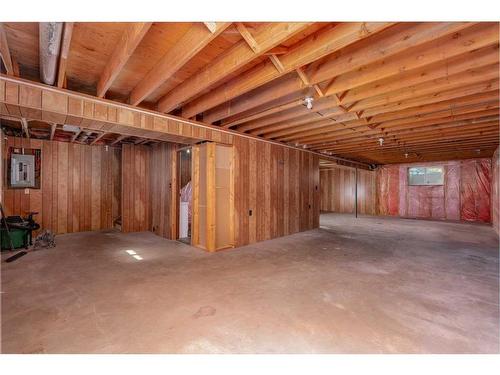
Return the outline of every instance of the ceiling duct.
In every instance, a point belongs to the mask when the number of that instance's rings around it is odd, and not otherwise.
[[[40,73],[40,77],[42,82],[49,85],[53,85],[55,82],[57,74],[57,69],[59,58],[62,37],[63,23],[61,22],[39,22],[39,39]]]

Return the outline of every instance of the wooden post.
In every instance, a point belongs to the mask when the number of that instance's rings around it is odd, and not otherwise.
[[[174,240],[178,239],[178,219],[179,201],[178,197],[179,193],[178,180],[178,152],[177,147],[172,147],[169,151],[171,154],[171,177],[170,190],[171,196],[171,204],[170,221],[171,225],[170,230],[170,239]]]
[[[192,212],[191,235],[191,243],[194,247],[199,245],[199,196],[200,192],[199,185],[199,164],[200,158],[199,156],[200,146],[193,146],[192,151]]]
[[[216,187],[215,164],[215,143],[207,143],[207,162],[206,166],[207,174],[207,188],[206,229],[206,249],[209,251],[216,251],[216,231],[215,233],[216,225]]]
[[[355,216],[357,219],[358,215],[358,169],[356,166],[355,171]]]

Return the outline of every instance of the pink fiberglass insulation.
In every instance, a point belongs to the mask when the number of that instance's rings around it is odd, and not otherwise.
[[[461,220],[474,221],[491,222],[491,207],[490,203],[491,183],[491,159],[475,159],[473,160],[467,160],[462,162],[461,181]]]
[[[472,159],[471,160],[387,165],[381,166],[377,171],[378,209],[379,215],[388,215],[412,218],[423,218],[449,220],[462,220],[490,222],[491,159]],[[423,186],[419,185],[409,186],[408,181],[408,167],[429,167],[432,166],[443,166],[443,185]]]

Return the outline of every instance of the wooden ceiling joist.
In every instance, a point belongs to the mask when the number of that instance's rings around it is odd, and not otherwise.
[[[262,112],[260,112],[250,116],[234,120],[223,124],[223,127],[227,128],[235,126],[242,123],[246,122],[263,117],[292,108],[294,108],[302,104],[303,104],[303,100],[293,100],[295,101],[278,106]]]
[[[415,126],[410,128],[388,129],[382,132],[369,131],[363,132],[358,135],[354,135],[346,129],[335,134],[325,132],[325,136],[321,138],[304,138],[296,140],[301,143],[310,145],[312,147],[330,142],[345,142],[349,141],[353,143],[360,141],[367,137],[372,137],[376,138],[393,136],[397,137],[403,135],[422,133],[428,133],[432,130],[437,130],[458,127],[465,129],[470,125],[474,125],[498,120],[498,109],[478,113],[455,117],[451,117],[434,122],[423,122]]]
[[[403,72],[395,77],[390,77],[385,79],[373,81],[366,85],[350,89],[343,97],[342,102],[347,104],[406,88],[413,87],[423,83],[445,78],[474,69],[480,68],[489,65],[498,64],[499,60],[498,44],[470,52],[453,59],[444,60],[434,64],[428,65],[423,68]]]
[[[350,103],[350,107],[346,110],[354,112],[357,117],[361,117],[361,113],[356,111],[363,111],[371,106],[376,106],[378,99],[380,104],[392,101],[399,101],[414,96],[420,96],[425,94],[425,89],[428,92],[450,89],[455,85],[460,86],[498,76],[498,53],[498,44],[491,47],[463,55],[455,64],[451,64],[447,61],[438,67],[425,71],[417,71],[408,77],[411,79],[406,79],[400,75],[396,78],[391,78],[393,82],[377,81],[367,88],[362,87],[357,91],[353,95],[350,89],[343,95],[342,103]],[[388,96],[382,96],[369,98],[378,94],[396,90],[400,88],[400,96],[391,98]],[[334,97],[337,103],[341,101],[335,95]],[[365,99],[360,101],[361,97]]]
[[[269,55],[269,59],[276,69],[280,74],[284,74],[285,72],[285,68],[280,59],[277,55]]]
[[[386,114],[390,116],[382,116],[370,119],[376,124],[378,129],[383,130],[388,127],[400,126],[416,124],[421,121],[459,115],[498,107],[498,92],[492,92],[487,95],[474,96],[466,98],[459,101],[458,100],[439,103],[425,108],[417,107],[406,111],[406,114],[397,112]],[[267,134],[268,137],[274,139],[285,142],[294,141],[303,141],[308,137],[323,137],[329,128],[328,134],[333,132],[335,126],[338,129],[346,129],[366,126],[360,121],[347,121],[334,125],[327,123],[315,123],[311,122],[304,125],[291,128],[272,133]],[[366,125],[372,130],[371,124]]]
[[[30,139],[30,134],[28,122],[26,118],[22,117],[21,119],[21,123],[23,132],[27,139]]]
[[[329,153],[372,163],[404,161],[403,147],[412,150],[411,160],[438,160],[437,149],[452,157],[474,156],[472,147],[483,144],[492,148],[498,141],[499,106],[499,24],[491,22],[335,23],[297,23],[251,22],[229,24],[216,22],[166,23],[159,22],[150,28],[144,23],[78,23],[71,38],[71,23],[65,24],[56,86],[66,88],[67,77],[74,92],[32,83],[39,80],[38,31],[36,23],[1,23],[1,55],[9,75],[0,74],[0,116],[11,124],[14,133],[22,131],[21,117],[30,122],[31,138],[53,138],[70,141],[75,133],[57,129],[55,124],[72,124],[85,130],[73,141],[107,144],[114,141],[111,135],[128,137],[125,142],[143,144],[166,141],[188,144],[204,139],[226,142],[236,135],[303,148],[324,154]],[[100,95],[113,100],[102,100],[93,95],[79,96],[94,92],[97,83]],[[188,119],[160,113],[154,109],[180,114]],[[305,97],[313,97],[312,107],[306,107]],[[484,149],[478,156],[489,155],[490,149]],[[24,78],[14,78],[18,69]],[[378,138],[385,138],[381,147]]]
[[[75,132],[71,138],[70,143],[74,143],[82,133],[82,130],[81,129],[76,132]]]
[[[379,123],[375,129],[379,131],[386,131],[389,129],[396,129],[408,127],[415,127],[423,123],[432,124],[444,118],[456,119],[469,118],[473,118],[485,111],[491,110],[498,107],[498,101],[462,108],[460,107],[453,110],[448,110],[426,115],[416,116]],[[301,142],[309,142],[322,139],[327,136],[338,134],[343,130],[355,127],[362,127],[359,121],[356,123],[346,123],[341,126],[337,126],[335,130],[333,126],[319,128],[316,126],[308,131],[300,131],[290,134],[273,136],[272,138],[284,141],[295,140]],[[375,130],[372,134],[376,134]]]
[[[488,122],[474,128],[468,130],[456,129],[445,131],[440,131],[433,135],[426,135],[402,137],[394,137],[388,136],[384,137],[384,145],[380,146],[378,142],[378,137],[371,137],[361,142],[357,141],[357,149],[362,146],[364,150],[377,149],[381,149],[389,147],[392,143],[396,142],[408,144],[422,142],[428,146],[434,142],[445,142],[451,139],[464,139],[464,135],[469,139],[474,136],[482,136],[489,137],[493,139],[498,135],[498,121]],[[342,151],[352,151],[353,147],[352,144],[345,144],[340,141],[336,143],[312,147],[311,149],[318,151],[323,151],[323,150],[339,152]],[[483,132],[487,132],[489,134],[484,134]]]
[[[215,84],[229,74],[243,67],[264,52],[280,44],[297,33],[301,32],[311,25],[310,23],[272,23],[262,25],[260,29],[255,32],[254,38],[256,42],[260,47],[260,52],[256,54],[253,50],[248,49],[247,42],[243,40],[235,45],[200,72],[192,76],[183,82],[160,99],[157,104],[158,111],[167,113],[173,110],[209,87]],[[193,116],[185,115],[184,117],[189,118]]]
[[[119,42],[116,46],[99,79],[97,86],[97,97],[104,97],[106,93],[141,41],[153,23],[149,22],[137,22],[129,25],[124,32]]]
[[[218,27],[217,22],[203,22],[203,23],[208,30],[212,33],[216,33]]]
[[[65,22],[64,27],[61,47],[59,63],[58,70],[57,87],[61,88],[65,86],[67,61],[69,54],[74,24],[73,22]]]
[[[401,156],[408,152],[413,152],[425,155],[430,152],[442,151],[456,151],[460,153],[462,147],[472,149],[490,148],[492,144],[494,146],[495,139],[490,138],[479,135],[477,136],[471,136],[471,141],[463,142],[459,139],[448,139],[444,142],[434,143],[432,145],[424,146],[429,143],[425,142],[423,147],[421,143],[413,144],[407,144],[403,143],[399,144],[395,143],[381,148],[376,146],[372,147],[363,146],[363,151],[353,152],[339,150],[323,151],[321,153],[331,154],[347,158],[352,158],[357,159],[356,155],[377,155],[392,153],[401,153]],[[447,160],[446,157],[440,160]],[[373,160],[373,156],[368,157]],[[498,136],[498,133],[494,135]]]
[[[129,98],[129,103],[133,105],[137,105],[150,95],[154,91],[170,78],[183,66],[188,62],[214,39],[228,27],[231,23],[215,23],[214,31],[209,31],[200,24],[194,23],[177,43],[173,45],[154,67],[138,84],[132,91]]]
[[[236,27],[238,31],[243,38],[247,43],[250,48],[256,53],[260,53],[260,47],[250,32],[245,25],[241,22],[236,22]]]
[[[300,42],[298,46],[289,50],[286,54],[282,54],[279,58],[275,55],[270,56],[272,62],[264,62],[218,88],[194,100],[183,107],[183,117],[190,117],[211,108],[273,80],[285,74],[319,59],[353,43],[389,27],[392,23],[347,23],[338,25],[331,25]]]
[[[52,124],[51,125],[49,139],[49,140],[53,140],[54,138],[55,133],[57,128],[57,124],[54,123]]]
[[[428,95],[432,95],[439,92],[444,92],[462,88],[480,82],[489,81],[498,77],[499,64],[495,64],[470,70],[454,75],[437,79],[417,85],[409,87],[385,94],[368,98],[352,103],[350,111],[358,111],[376,108],[389,103],[394,103],[418,97],[424,97]]]
[[[392,112],[423,105],[435,103],[435,102],[449,100],[466,96],[498,90],[499,84],[498,78],[492,80],[476,83],[450,90],[443,91],[421,97],[412,98],[407,100],[393,102],[376,107],[366,109],[363,114],[363,117],[371,117],[385,113]]]
[[[110,146],[112,146],[130,137],[127,135],[121,135],[119,136],[114,140],[110,143]]]
[[[99,133],[90,143],[90,145],[94,145],[95,144],[99,141],[108,133],[104,132],[101,132],[103,133]]]
[[[6,69],[8,75],[15,75],[14,72],[14,68],[8,42],[6,33],[5,28],[2,22],[0,22],[0,56]]]
[[[401,55],[396,58],[386,58],[366,67],[365,69],[351,72],[345,74],[337,77],[325,94],[327,95],[336,94],[378,80],[397,75],[404,71],[415,69],[464,54],[489,45],[497,44],[499,40],[499,31],[498,24],[480,24],[474,26],[459,33],[440,39],[431,47],[424,45],[414,50],[410,50]]]
[[[413,47],[427,43],[447,35],[452,35],[465,28],[470,27],[470,23],[409,23],[394,26],[352,46],[347,53],[334,54],[325,61],[321,60],[313,64],[306,70],[311,84],[317,84],[343,74],[360,68],[370,63],[399,53]],[[256,92],[249,92],[247,96],[236,99],[216,107],[206,112],[205,117],[211,123],[229,116],[228,113],[234,115],[273,100],[280,96],[285,96],[303,88],[302,80],[292,75],[278,85],[271,85],[264,90]],[[232,108],[228,111],[227,106]]]

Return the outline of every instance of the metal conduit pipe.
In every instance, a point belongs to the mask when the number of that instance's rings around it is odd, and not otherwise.
[[[62,38],[63,22],[39,22],[39,48],[40,70],[40,77],[42,82],[49,85],[53,85],[55,83],[57,75],[57,69],[59,58]]]

